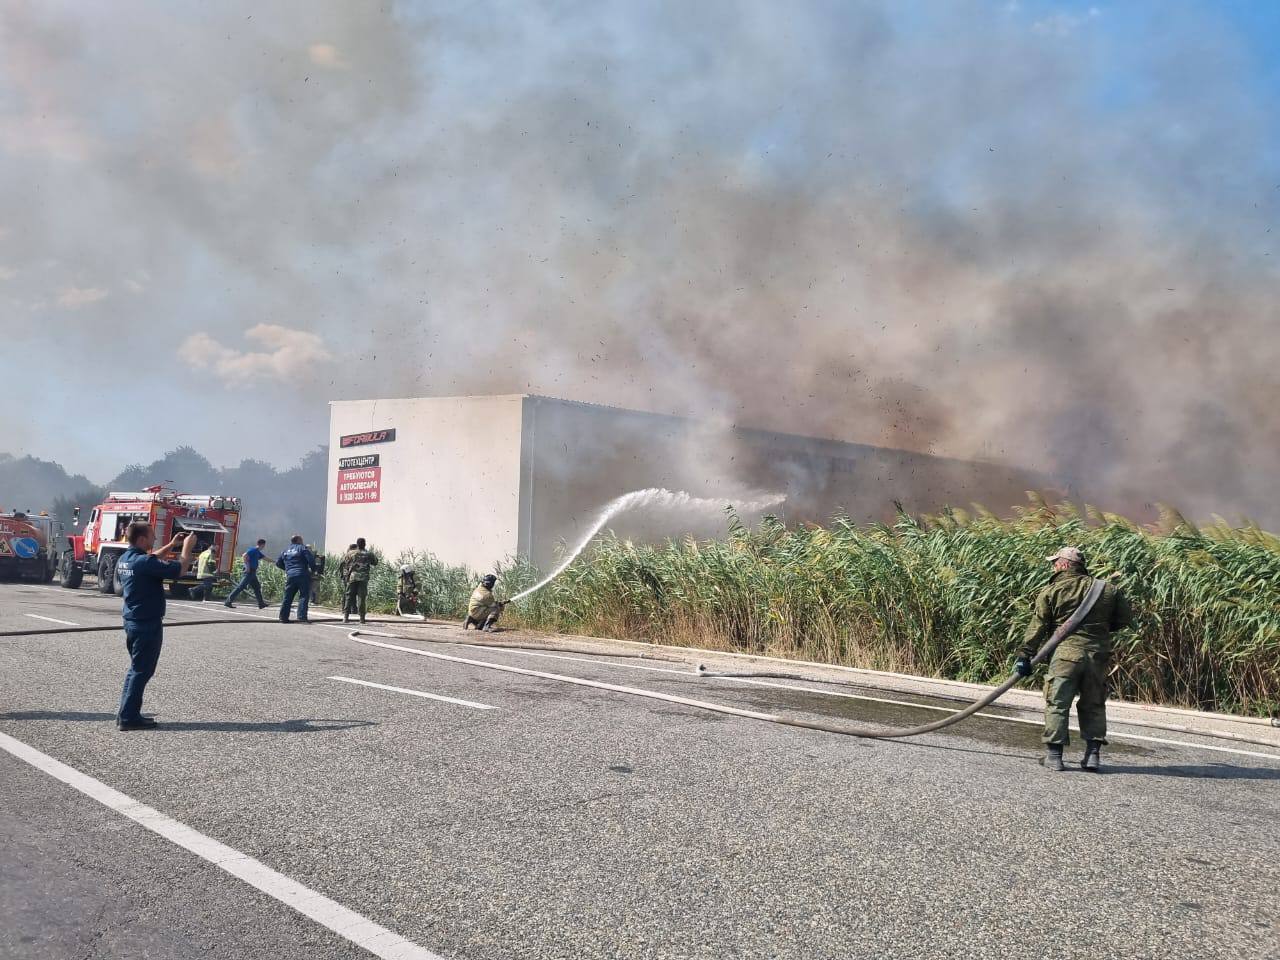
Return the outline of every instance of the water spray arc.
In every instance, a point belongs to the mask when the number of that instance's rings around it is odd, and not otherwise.
[[[768,494],[749,501],[739,502],[724,498],[700,498],[683,491],[673,491],[663,488],[647,488],[622,495],[604,506],[590,527],[563,559],[548,575],[531,587],[509,598],[508,603],[514,602],[530,595],[544,587],[566,570],[600,532],[610,520],[623,513],[635,509],[656,506],[671,509],[722,509],[733,507],[745,513],[757,512],[779,504],[786,498],[781,494]]]

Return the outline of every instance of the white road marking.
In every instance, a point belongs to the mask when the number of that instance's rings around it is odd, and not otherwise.
[[[169,600],[167,605],[202,611],[206,613],[220,615],[224,619],[234,616],[251,618],[269,622],[273,621],[278,622],[279,618],[278,614],[279,604],[269,604],[265,609],[275,609],[277,613],[269,615],[261,613],[250,613],[231,608],[227,608],[223,602],[215,600],[203,602],[195,601],[179,601]],[[333,625],[337,621],[337,617],[327,616],[320,618],[313,618],[311,622],[317,624]],[[219,608],[214,611],[211,607]]]
[[[804,692],[904,706],[941,712],[954,712],[953,708],[869,696],[815,688],[797,687],[748,678],[707,678],[712,679],[732,680],[759,686],[799,690]],[[1280,759],[1276,754],[1266,753],[1142,735],[1109,733],[1111,738],[1150,742],[1243,756],[1255,757],[1275,761]],[[563,655],[510,649],[506,651],[517,655],[572,660],[595,663],[604,666],[692,676],[681,671],[631,664],[612,663],[607,661],[572,657]],[[1038,720],[985,713],[974,714],[983,718],[1029,725],[1041,725]],[[769,660],[791,664],[804,665],[800,662],[758,655],[726,653],[721,651],[705,651],[713,654],[751,659]],[[849,667],[837,667],[846,671],[869,675],[881,675],[916,680],[923,679],[909,675],[871,671]],[[478,662],[429,654],[424,651],[384,644],[374,644],[413,653],[470,663]],[[329,619],[318,623],[338,629],[349,630],[351,625]],[[770,720],[774,715],[758,714],[747,711],[737,711],[736,715],[751,716]],[[272,617],[227,610],[231,613],[266,620],[276,619]],[[706,709],[725,711],[735,709],[707,704]],[[685,651],[698,649],[666,645],[659,645],[670,649]],[[489,650],[497,647],[479,647],[469,644],[458,644],[472,649]],[[1127,722],[1132,726],[1157,726],[1139,721]],[[654,646],[636,641],[613,641],[635,645]],[[1212,733],[1197,734],[1209,738],[1225,739]],[[522,672],[538,675],[536,671],[521,671],[517,668],[507,668],[514,672]],[[579,680],[583,685],[595,685],[593,681]],[[964,685],[954,681],[937,681],[960,686]],[[677,697],[675,702],[700,703],[700,701],[684,701]],[[487,663],[483,666],[504,669],[496,665]],[[1219,715],[1226,719],[1242,719],[1224,715]],[[1124,726],[1127,721],[1117,721],[1117,725]],[[54,590],[58,588],[44,587],[43,589]],[[630,691],[634,688],[618,688]],[[1078,732],[1078,728],[1072,727],[1073,731]],[[661,697],[665,695],[648,694]],[[609,689],[611,685],[602,685]]]
[[[471,701],[401,687],[382,684],[353,678],[338,676],[330,676],[328,679],[399,693],[454,704],[482,710],[492,710],[497,708],[493,706]]]
[[[864,701],[948,713],[958,712],[956,707],[908,701],[743,677],[706,677],[705,679]],[[518,655],[584,662],[612,668],[638,670],[687,677],[698,676],[689,671],[540,652],[510,649],[506,651]],[[1280,760],[1280,755],[1132,734],[1111,732],[1108,737],[1194,747],[1211,751]],[[1043,726],[1043,720],[1010,716],[978,711],[974,717],[1033,726]],[[1114,721],[1119,726],[1146,726],[1142,721],[1121,721]],[[482,647],[466,644],[469,649],[484,650],[502,650],[497,647]],[[1237,739],[1231,734],[1218,735],[1206,733],[1201,736]],[[1071,731],[1078,733],[1080,728],[1072,725]]]
[[[760,713],[628,687],[480,661],[432,653],[422,650],[351,637],[357,642],[449,661],[472,664],[508,672],[520,673],[691,705],[714,711],[776,722],[781,719],[778,715]],[[762,686],[836,696],[948,713],[957,712],[955,708],[803,687],[747,678],[706,678],[728,680]],[[1109,738],[1142,741],[1276,761],[1280,761],[1280,755],[1163,738],[1124,733],[1108,733]],[[650,671],[689,677],[697,676],[691,672],[544,653],[510,649],[513,654],[584,661],[602,666]],[[978,712],[978,717],[1041,727],[1043,721]],[[498,647],[477,647],[465,645],[472,649],[498,650]],[[395,637],[371,631],[363,631],[367,634]]]
[[[383,960],[444,960],[440,956],[421,947],[243,853],[223,844],[67,765],[7,735],[0,733],[0,748],[116,812],[212,864]]]
[[[459,657],[365,639],[348,634],[351,639],[358,643],[400,651],[444,661],[462,663],[499,671],[554,680],[576,685],[606,690],[691,706],[715,712],[753,719],[775,721],[779,719],[776,715],[757,712],[662,693],[644,689],[612,684],[582,678],[550,673],[479,660]]]
[[[44,621],[67,626],[81,626],[81,624],[69,621],[54,618],[30,613],[26,613],[25,616]]]
[[[1187,747],[1195,749],[1280,761],[1280,756],[1261,752],[1244,750],[1163,738],[1132,734],[1117,734],[1108,732],[1108,738],[1124,739],[1164,744]]]
[[[674,644],[667,644],[618,638],[609,638],[610,643],[629,645],[650,649],[657,648],[750,660],[777,662],[798,668],[819,666],[828,670],[849,672],[879,678],[883,677],[966,688],[976,693],[975,699],[987,692],[991,687],[969,682],[848,666],[841,664],[820,663],[753,653],[744,653]],[[1202,719],[1208,718],[1237,723],[1273,726],[1269,718],[1237,715],[1149,704],[1136,704],[1119,701],[1124,706],[1140,706],[1154,712],[1173,714]],[[599,638],[583,637],[566,634],[565,639],[595,640]],[[1202,733],[1197,735],[1213,737],[1218,735],[1209,733]]]
[[[245,617],[263,620],[278,620],[278,615],[272,616],[250,613],[227,607],[220,601],[191,602],[168,600],[168,606],[172,607],[187,608],[223,617],[228,619],[233,616]],[[214,606],[221,609],[209,609]]]

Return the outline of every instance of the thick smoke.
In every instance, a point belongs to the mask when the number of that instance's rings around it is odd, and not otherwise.
[[[223,390],[218,370],[262,372],[256,392],[235,376],[216,399],[224,417],[206,423],[215,457],[279,456],[282,432],[304,447],[320,438],[327,398],[525,391],[959,456],[1001,459],[1061,477],[1077,495],[1129,510],[1163,499],[1199,516],[1214,511],[1280,523],[1271,482],[1280,467],[1280,416],[1276,410],[1276,126],[1246,50],[1211,8],[1152,3],[1142,32],[1134,10],[997,3],[524,3],[356,4],[339,3],[176,5],[5,3],[0,52],[0,159],[8,186],[0,213],[0,287],[9,339],[29,348],[72,342],[112,370],[162,336],[173,354],[150,369],[177,389]],[[303,365],[276,355],[240,361],[246,332],[263,324],[322,336]],[[96,455],[138,444],[136,429],[104,424]],[[57,400],[45,412],[5,410],[4,419],[64,418],[72,408]],[[193,439],[180,425],[160,425],[155,448]],[[208,339],[222,343],[206,363],[191,357]]]

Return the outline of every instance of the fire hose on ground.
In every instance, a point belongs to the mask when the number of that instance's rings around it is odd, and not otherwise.
[[[883,729],[786,718],[782,721],[789,725],[869,739],[893,739],[917,736],[937,731],[960,722],[994,703],[1024,678],[1016,672],[1000,685],[981,698],[962,709],[933,722],[904,729]],[[1077,629],[1102,594],[1106,582],[1095,579],[1077,610],[1056,630],[1031,660],[1031,667],[1047,661],[1059,644]],[[770,673],[719,673],[706,670],[705,665],[699,664],[696,669],[697,676],[709,678],[748,678],[778,676]]]
[[[985,696],[958,711],[931,723],[903,729],[883,729],[802,719],[758,712],[666,695],[651,691],[511,666],[432,654],[443,659],[471,664],[504,672],[542,677],[576,685],[602,688],[633,695],[680,702],[713,712],[764,720],[782,725],[860,738],[885,739],[912,737],[936,731],[960,722],[995,702],[1023,678],[1016,672]],[[1078,628],[1103,592],[1105,581],[1094,580],[1080,606],[1051,636],[1031,660],[1032,667],[1047,660],[1058,646]],[[695,677],[711,679],[726,679],[780,676],[772,673],[721,673],[709,671],[700,663],[693,672]],[[362,640],[361,635],[376,636],[413,642],[417,639],[369,631],[354,630],[347,636],[356,642],[377,644],[377,641]],[[391,647],[414,652],[411,648]]]
[[[764,720],[786,726],[866,739],[894,739],[918,736],[947,728],[964,720],[996,702],[1023,678],[1016,672],[1001,684],[973,703],[934,722],[903,729],[873,728],[768,714],[659,694],[655,692],[486,662],[444,657],[501,671],[538,676],[586,686],[604,687],[611,690],[686,703],[709,711]],[[400,640],[485,649],[572,653],[622,659],[634,659],[678,663],[683,661],[646,654],[624,654],[527,644],[495,643],[403,636],[373,631],[353,630],[347,638],[364,644],[361,635]],[[1059,645],[1076,630],[1103,591],[1103,581],[1095,580],[1084,601],[1073,615],[1057,629],[1030,661],[1033,667],[1047,661]],[[777,671],[745,672],[713,672],[699,662],[691,676],[701,679],[782,679],[813,683],[831,683],[803,675]],[[79,626],[0,632],[0,638],[24,637],[114,631],[122,628],[115,625]],[[1135,722],[1139,726],[1274,747],[1272,742],[1245,738],[1234,734],[1194,731],[1181,727],[1149,722]],[[267,621],[257,619],[235,620],[219,618],[166,622],[165,628],[237,624],[260,624]],[[314,622],[335,625],[342,622],[335,617]],[[372,620],[373,625],[390,624],[398,621]]]

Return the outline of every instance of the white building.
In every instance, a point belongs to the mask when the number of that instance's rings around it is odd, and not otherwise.
[[[787,497],[778,512],[789,521],[824,521],[840,511],[860,520],[890,518],[895,499],[920,512],[978,500],[997,510],[1021,501],[1023,490],[1045,486],[1045,478],[1003,465],[945,459],[916,453],[744,428],[718,428],[687,419],[528,395],[336,401],[331,404],[326,550],[339,553],[360,536],[392,558],[406,550],[428,550],[444,561],[482,571],[518,554],[547,566],[562,541],[573,541],[586,529],[604,504],[626,492],[647,487],[666,487],[704,497],[748,498],[753,492],[779,492]],[[613,528],[623,535],[643,538],[724,532],[725,517],[712,513],[705,517],[621,516]]]

